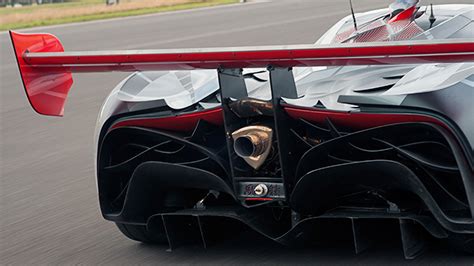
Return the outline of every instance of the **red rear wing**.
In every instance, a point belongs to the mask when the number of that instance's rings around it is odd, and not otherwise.
[[[63,46],[57,38],[50,34],[22,34],[11,31],[10,34],[24,87],[28,98],[34,110],[42,115],[62,116],[67,95],[73,82],[71,72],[80,72],[144,71],[149,70],[172,70],[256,68],[269,67],[280,67],[284,68],[314,66],[374,65],[391,64],[413,64],[438,63],[474,62],[474,39],[468,39],[437,41],[415,41],[371,43],[320,45],[265,46],[255,47],[199,49],[164,50],[95,51],[91,52],[64,52]]]

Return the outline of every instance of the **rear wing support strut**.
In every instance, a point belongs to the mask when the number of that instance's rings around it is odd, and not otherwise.
[[[231,134],[236,130],[248,125],[245,120],[238,117],[229,107],[229,103],[241,100],[248,99],[248,94],[242,69],[229,69],[219,68],[218,75],[221,91],[222,103],[228,150],[229,151],[230,165],[232,176],[237,177],[233,167],[240,162],[234,151]],[[269,73],[272,98],[272,105],[274,126],[273,130],[277,139],[290,139],[290,134],[288,122],[289,118],[283,110],[280,104],[282,97],[289,98],[297,98],[297,92],[294,78],[292,68],[285,68],[269,66],[267,69]],[[287,185],[295,183],[292,176],[295,171],[297,162],[293,157],[290,151],[290,147],[291,143],[276,141],[278,148],[282,180],[285,185],[286,195],[290,194],[292,188]],[[237,190],[237,184],[233,183],[234,190]]]

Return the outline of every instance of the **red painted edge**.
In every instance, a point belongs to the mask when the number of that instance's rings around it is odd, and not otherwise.
[[[245,201],[272,201],[275,199],[271,198],[246,198]]]
[[[284,109],[291,118],[296,119],[304,119],[310,122],[321,123],[325,123],[327,118],[336,124],[346,127],[357,129],[364,129],[397,123],[418,122],[424,122],[433,123],[447,128],[447,125],[441,121],[431,116],[419,114],[409,114],[375,113],[350,112],[326,110],[314,108],[302,108],[298,107],[284,106]]]
[[[433,123],[449,129],[447,125],[438,119],[428,115],[418,114],[384,113],[368,113],[358,112],[338,111],[314,108],[310,108],[296,107],[284,104],[283,107],[287,114],[294,119],[304,119],[310,122],[321,123],[325,123],[327,118],[336,124],[342,126],[357,129],[363,129],[398,123],[417,122],[422,122]],[[223,125],[224,122],[223,117],[222,108],[218,107],[213,109],[192,113],[175,116],[152,118],[139,118],[121,121],[114,124],[111,129],[123,127],[137,126],[182,132],[191,131],[195,128],[199,120],[203,120],[212,124],[219,125]]]
[[[224,121],[223,119],[222,108],[218,107],[213,109],[192,113],[175,116],[164,117],[154,118],[139,118],[122,121],[118,122],[110,128],[113,129],[123,127],[128,127],[137,126],[153,128],[165,130],[184,132],[191,131],[195,128],[199,120],[203,120],[212,124],[217,125],[223,125]]]
[[[64,48],[58,39],[54,35],[48,34],[22,34],[10,31],[10,35],[23,84],[28,99],[33,109],[39,114],[55,116],[63,116],[64,111],[64,107],[68,93],[73,83],[71,72],[68,68],[64,67],[55,68],[55,71],[50,71],[46,68],[38,68],[30,66],[25,60],[24,54],[30,53],[53,52],[63,52]]]

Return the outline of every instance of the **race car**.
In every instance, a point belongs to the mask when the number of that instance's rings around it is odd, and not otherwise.
[[[388,233],[394,230],[401,235],[401,245],[407,260],[419,256],[431,239],[442,239],[467,252],[474,252],[474,5],[456,5],[418,6],[418,0],[399,0],[385,9],[350,15],[335,24],[313,45],[305,45],[169,50],[65,52],[59,40],[50,34],[26,34],[10,32],[26,94],[34,110],[43,115],[62,116],[66,99],[73,82],[71,73],[121,71],[134,72],[113,89],[100,111],[96,133],[96,169],[98,193],[103,217],[117,225],[121,232],[131,239],[147,243],[168,243],[171,249],[194,240],[205,245],[240,231],[232,228],[246,228],[285,245],[347,239],[353,242],[357,254],[379,240],[399,237]]]

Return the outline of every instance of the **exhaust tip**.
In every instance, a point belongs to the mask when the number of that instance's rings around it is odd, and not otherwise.
[[[255,169],[257,169],[264,163],[268,156],[270,152],[272,144],[272,129],[268,127],[264,126],[248,126],[235,131],[232,135],[234,142],[234,150],[237,155],[245,160],[249,165]]]
[[[241,157],[248,157],[252,156],[255,152],[255,148],[250,137],[246,136],[245,136],[237,138],[234,142],[234,149],[237,155]]]

